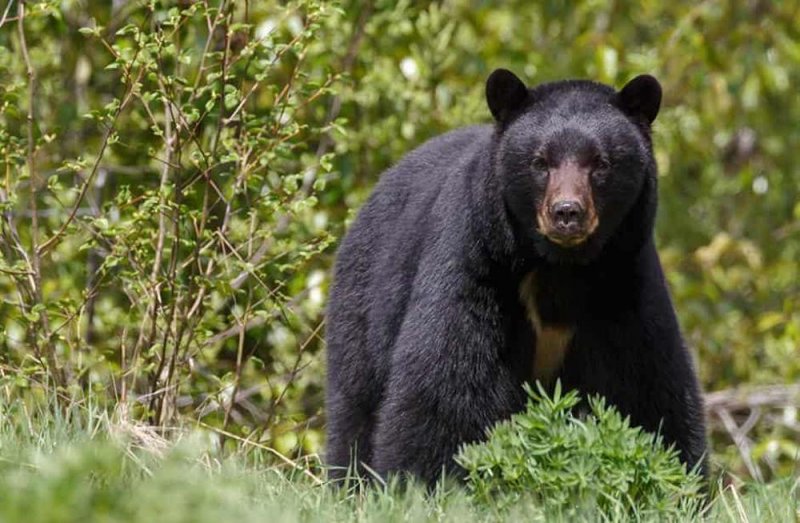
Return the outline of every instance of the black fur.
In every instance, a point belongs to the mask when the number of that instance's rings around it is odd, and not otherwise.
[[[327,404],[328,429],[327,460],[337,478],[354,459],[381,474],[406,471],[431,484],[446,470],[459,471],[452,458],[462,444],[483,438],[489,427],[524,407],[522,383],[531,379],[535,335],[518,296],[523,276],[534,270],[537,281],[536,302],[543,322],[574,325],[574,335],[560,375],[563,384],[587,394],[601,393],[637,425],[661,434],[679,449],[681,459],[691,467],[700,462],[706,450],[702,402],[689,353],[683,343],[653,240],[657,177],[648,128],[659,108],[662,91],[653,77],[637,77],[618,93],[606,85],[585,81],[565,81],[537,86],[521,96],[508,71],[494,74],[487,86],[487,99],[498,122],[493,126],[477,126],[451,132],[425,143],[384,174],[340,246],[330,298],[327,323],[328,375]],[[597,231],[582,245],[567,249],[547,240],[537,228],[536,214],[545,186],[530,162],[537,153],[556,163],[566,158],[604,156],[610,168],[592,175],[592,190],[599,217]]]

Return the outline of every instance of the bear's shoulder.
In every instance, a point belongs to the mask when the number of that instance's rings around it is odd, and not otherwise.
[[[475,165],[489,165],[484,161],[489,158],[493,129],[492,125],[475,125],[454,130],[430,139],[402,157],[395,165],[383,173],[370,198],[368,205],[384,207],[398,210],[415,201],[422,210],[428,208],[444,188],[448,191],[461,182],[467,175],[481,169]]]
[[[421,173],[429,180],[442,173],[456,168],[466,161],[477,155],[489,154],[493,130],[492,125],[475,125],[457,129],[431,138],[407,154],[391,169],[386,172],[383,177],[407,176],[411,173]]]

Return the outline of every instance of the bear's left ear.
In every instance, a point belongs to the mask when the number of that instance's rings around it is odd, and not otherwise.
[[[655,119],[659,111],[662,97],[662,89],[657,79],[650,75],[645,74],[636,77],[627,83],[616,95],[616,105],[624,112],[630,116],[635,117],[644,117],[648,123],[652,123]]]
[[[527,98],[528,94],[527,87],[515,74],[508,70],[504,69],[496,69],[488,78],[486,84],[486,97],[489,108],[496,121],[501,122],[505,120],[508,116],[521,107]]]

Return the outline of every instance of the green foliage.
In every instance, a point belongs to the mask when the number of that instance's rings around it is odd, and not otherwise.
[[[47,2],[16,2],[15,21],[0,31],[0,61],[4,110],[0,118],[0,164],[6,174],[0,196],[3,207],[0,290],[6,298],[0,305],[0,361],[19,385],[45,388],[63,398],[80,399],[91,392],[97,400],[158,426],[170,426],[183,411],[216,429],[250,435],[288,452],[304,448],[299,436],[320,407],[319,361],[305,345],[317,346],[321,306],[318,256],[334,239],[320,223],[317,208],[317,180],[331,169],[329,154],[318,145],[335,122],[314,100],[328,98],[335,73],[328,64],[307,60],[334,8],[319,2],[245,4],[148,1],[91,7],[88,12]],[[297,379],[298,370],[311,366],[308,381]],[[319,439],[309,438],[306,451],[315,451]]]
[[[661,438],[630,426],[628,420],[598,397],[588,398],[588,413],[585,418],[575,414],[581,399],[574,390],[563,395],[558,382],[551,398],[538,383],[539,393],[528,387],[529,399],[526,412],[515,415],[491,429],[487,441],[464,446],[456,460],[467,472],[469,487],[478,501],[488,505],[499,503],[502,507],[532,496],[547,511],[553,510],[568,517],[576,517],[590,506],[605,513],[627,512],[641,516],[658,516],[672,518],[699,508],[702,502],[702,478],[696,473],[688,473],[679,460],[676,450],[664,448]]]
[[[202,432],[182,430],[172,436],[180,442],[171,444],[144,425],[110,417],[100,409],[72,406],[65,417],[45,409],[33,411],[20,402],[9,403],[4,398],[0,400],[0,521],[7,523],[127,522],[200,523],[226,521],[249,522],[444,522],[460,523],[510,521],[676,521],[743,522],[748,521],[791,522],[799,515],[797,478],[768,485],[748,485],[715,489],[714,497],[700,514],[687,510],[681,513],[635,512],[620,509],[601,514],[592,506],[557,511],[528,497],[502,508],[477,501],[466,490],[457,487],[441,488],[432,493],[417,485],[393,486],[351,492],[322,485],[302,462],[277,466],[270,461],[269,453],[246,442],[236,453],[220,459]]]
[[[791,87],[800,84],[800,27],[795,20],[799,2],[543,1],[271,0],[63,2],[9,0],[0,15],[0,387],[32,403],[57,396],[64,403],[93,401],[164,430],[188,420],[218,434],[226,449],[239,437],[295,455],[319,452],[322,443],[323,313],[334,245],[383,170],[425,139],[458,126],[490,121],[483,97],[484,80],[495,67],[509,67],[531,84],[568,77],[587,77],[619,86],[636,74],[649,71],[661,80],[666,95],[653,137],[662,177],[657,239],[678,312],[707,390],[751,384],[791,383],[800,380],[800,168],[794,158],[800,135],[800,102]],[[710,417],[716,460],[739,474],[769,477],[791,475],[798,455],[796,404],[763,409],[746,452],[735,446],[717,415]],[[747,409],[731,409],[731,418],[740,425],[748,419]]]

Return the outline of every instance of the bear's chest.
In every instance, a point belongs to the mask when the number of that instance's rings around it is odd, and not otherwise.
[[[533,349],[532,373],[533,379],[549,384],[556,378],[562,366],[574,334],[574,323],[564,318],[554,319],[543,313],[542,293],[553,292],[542,288],[538,276],[534,271],[524,277],[519,286],[519,292],[520,300],[525,309],[527,319],[535,335],[535,341]]]

